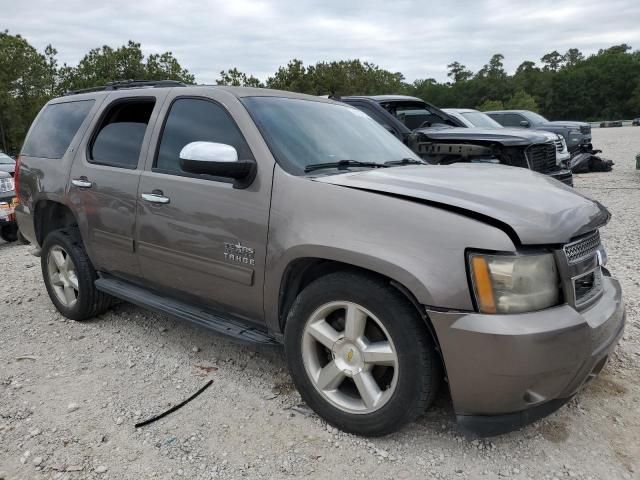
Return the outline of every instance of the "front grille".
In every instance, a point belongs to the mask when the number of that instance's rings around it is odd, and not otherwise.
[[[600,246],[601,242],[600,241],[599,232],[596,231],[578,240],[568,244],[563,247],[567,260],[570,264],[574,264],[593,256]]]
[[[556,147],[554,143],[549,142],[547,143],[533,145],[528,148],[526,153],[530,169],[542,173],[546,173],[556,169]]]
[[[561,139],[559,138],[554,141],[554,142],[556,149],[558,152],[562,152],[563,150],[563,144]]]

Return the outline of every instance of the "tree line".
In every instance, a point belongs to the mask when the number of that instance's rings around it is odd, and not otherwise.
[[[485,110],[502,108],[535,110],[552,119],[592,120],[629,118],[640,115],[640,51],[634,51],[626,44],[611,46],[587,57],[574,47],[563,54],[556,51],[546,54],[537,62],[526,60],[511,75],[504,69],[504,55],[496,54],[476,73],[457,61],[448,65],[448,79],[445,83],[429,78],[407,82],[402,73],[388,71],[374,64],[357,59],[326,62],[306,66],[301,59],[293,59],[263,81],[251,74],[232,68],[222,71],[216,83],[222,85],[265,87],[318,95],[344,95],[403,94],[416,96],[441,107],[464,107]],[[139,43],[131,41],[117,48],[106,46],[92,49],[74,66],[58,63],[56,49],[50,44],[40,53],[24,37],[0,31],[0,149],[13,155],[19,151],[29,126],[42,105],[52,98],[74,90],[98,86],[117,80],[138,79],[158,80],[171,79],[194,85],[196,77],[181,65],[171,52],[144,56]]]

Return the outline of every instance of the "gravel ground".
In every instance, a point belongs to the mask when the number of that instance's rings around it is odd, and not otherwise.
[[[594,129],[594,143],[617,163],[613,172],[582,175],[576,178],[577,189],[607,205],[614,217],[602,234],[610,257],[609,267],[624,285],[629,323],[623,340],[603,372],[562,410],[520,431],[487,440],[466,440],[456,429],[449,398],[444,392],[424,417],[395,434],[372,440],[344,434],[330,427],[302,407],[289,377],[280,351],[259,351],[238,345],[186,324],[123,303],[94,321],[79,323],[65,320],[53,309],[42,282],[38,258],[31,256],[27,246],[0,243],[2,278],[0,301],[0,479],[161,478],[352,478],[407,479],[411,478],[622,479],[640,478],[640,289],[637,253],[640,240],[640,172],[635,171],[635,154],[640,151],[640,128]],[[147,427],[135,429],[133,424],[185,399],[211,379],[214,383],[201,396],[177,412]]]

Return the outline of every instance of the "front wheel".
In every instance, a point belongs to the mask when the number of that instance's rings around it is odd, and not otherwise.
[[[400,292],[385,282],[375,277],[347,272],[339,272],[322,277],[309,285],[300,293],[289,314],[285,330],[285,346],[288,364],[295,384],[306,403],[328,422],[345,431],[366,436],[383,435],[399,429],[402,425],[417,418],[432,402],[440,382],[440,369],[434,346],[426,327],[414,308]]]

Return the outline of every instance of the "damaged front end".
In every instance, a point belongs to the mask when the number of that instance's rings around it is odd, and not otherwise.
[[[534,144],[516,144],[512,141],[502,142],[498,139],[464,139],[455,131],[460,129],[448,129],[453,134],[449,140],[440,130],[437,139],[429,133],[418,131],[412,133],[408,139],[408,146],[422,158],[431,164],[446,165],[457,163],[488,163],[499,164],[529,169],[552,177],[568,185],[573,186],[572,172],[557,163],[556,146],[552,141]]]

